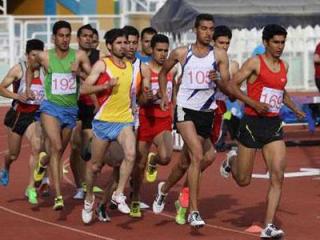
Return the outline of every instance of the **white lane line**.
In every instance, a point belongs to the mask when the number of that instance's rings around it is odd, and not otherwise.
[[[110,238],[100,235],[85,231],[75,228],[62,225],[58,224],[48,221],[44,220],[21,213],[10,209],[2,206],[0,206],[0,209],[6,212],[22,217],[38,222],[52,226],[59,228],[61,228],[67,230],[85,235],[99,239],[108,240],[115,240],[117,239]]]

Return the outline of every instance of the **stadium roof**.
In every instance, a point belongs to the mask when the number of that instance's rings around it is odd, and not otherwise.
[[[150,24],[159,31],[164,32],[170,32],[174,33],[185,32],[193,27],[195,17],[200,13],[208,13],[213,14],[218,25],[226,25],[232,28],[261,28],[265,25],[271,23],[277,23],[285,27],[302,25],[300,26],[315,25],[320,24],[320,0],[235,0],[168,0],[153,17]]]

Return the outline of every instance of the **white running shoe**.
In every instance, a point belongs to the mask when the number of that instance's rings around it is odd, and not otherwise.
[[[205,224],[205,223],[201,217],[199,213],[199,211],[191,211],[193,212],[189,213],[188,217],[188,221],[190,225],[191,226],[196,228],[200,228],[204,226]]]
[[[221,176],[225,177],[223,178],[228,178],[230,174],[231,171],[230,160],[232,157],[237,156],[237,154],[236,150],[231,150],[227,153],[227,157],[226,160],[223,161],[221,166],[220,167],[220,172]]]
[[[88,224],[92,221],[93,217],[93,211],[94,201],[94,197],[92,202],[89,202],[85,200],[84,203],[84,208],[82,210],[82,219],[83,223]]]
[[[76,193],[73,197],[73,199],[77,200],[81,200],[84,199],[85,195],[85,194],[82,188],[77,188],[76,191]]]
[[[166,183],[165,182],[161,182],[158,184],[158,188],[157,195],[153,203],[153,211],[155,214],[159,214],[163,211],[165,204],[165,199],[167,195],[167,194],[162,193],[161,190],[162,186]]]
[[[267,225],[261,232],[260,237],[263,238],[280,238],[284,236],[284,231],[278,228],[273,224],[267,224]]]
[[[113,192],[112,196],[112,200],[111,200],[113,204],[117,205],[118,210],[123,213],[125,214],[129,214],[130,213],[130,209],[126,202],[126,197],[123,193],[117,194],[115,193],[117,192]]]

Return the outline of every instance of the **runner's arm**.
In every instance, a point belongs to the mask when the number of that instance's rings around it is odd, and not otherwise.
[[[25,96],[22,96],[7,89],[14,81],[16,81],[22,77],[22,73],[20,64],[17,64],[11,68],[0,84],[0,95],[4,97],[13,99],[18,100],[23,100],[20,98],[24,98],[24,100],[26,100]]]
[[[142,86],[141,90],[138,96],[138,101],[139,105],[144,105],[150,103],[153,98],[153,96],[151,88],[151,73],[149,65],[143,64],[142,63],[141,68]]]

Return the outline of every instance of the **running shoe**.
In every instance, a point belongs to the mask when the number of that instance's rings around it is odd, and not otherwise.
[[[145,174],[145,179],[146,177],[147,182],[151,183],[155,181],[157,178],[157,173],[156,166],[155,164],[151,164],[151,160],[156,156],[156,153],[150,152],[148,155],[147,166]]]
[[[35,183],[35,187],[39,187],[45,175],[47,167],[42,165],[41,161],[42,159],[43,158],[47,156],[48,155],[44,152],[42,152],[39,154],[39,158],[36,167],[34,171],[33,176]]]
[[[38,204],[37,195],[36,189],[33,187],[27,187],[25,194],[27,196],[28,200],[29,203],[34,204],[32,205]]]
[[[263,238],[280,238],[284,236],[284,231],[278,228],[273,224],[267,224],[267,225],[261,232],[260,237]]]
[[[9,182],[9,174],[8,170],[4,169],[0,170],[0,185],[7,186]]]
[[[83,223],[88,224],[92,221],[93,217],[93,212],[94,200],[94,196],[92,202],[90,202],[86,200],[84,200],[84,208],[82,210],[82,219]]]
[[[181,207],[181,206],[178,200],[175,203],[176,211],[176,215],[175,219],[176,223],[180,225],[184,225],[186,222],[186,216],[187,208]]]
[[[230,174],[231,171],[230,160],[232,157],[237,156],[237,154],[236,150],[230,150],[227,154],[227,159],[223,161],[221,166],[220,168],[220,172],[221,176],[225,177],[223,178],[228,178]]]
[[[153,203],[153,212],[156,214],[160,214],[163,210],[165,205],[165,201],[167,194],[162,193],[161,189],[165,182],[161,182],[158,184],[158,188],[157,195]]]
[[[85,196],[85,192],[84,194],[83,188],[77,188],[76,191],[75,196],[74,194],[73,199],[77,200],[81,200],[84,199]]]
[[[64,207],[64,202],[62,196],[60,196],[62,195],[58,196],[54,199],[54,203],[53,210],[57,210],[55,211],[62,210]]]
[[[110,222],[111,220],[106,211],[106,209],[105,204],[103,204],[99,203],[97,208],[96,209],[96,214],[98,218],[99,221],[104,222]]]
[[[200,228],[204,226],[205,224],[205,223],[201,217],[199,213],[199,211],[192,211],[190,214],[189,212],[188,221],[190,225],[191,226],[196,228]]]
[[[112,201],[113,204],[117,205],[118,210],[123,213],[125,214],[129,214],[130,213],[130,209],[127,204],[126,201],[126,197],[123,193],[117,194],[115,193],[117,192],[113,192],[111,201]]]
[[[180,206],[184,208],[188,208],[189,206],[189,189],[188,187],[184,187],[181,191],[179,195],[179,202]]]
[[[93,192],[96,193],[104,192],[103,191],[103,189],[99,188],[101,187],[95,186],[93,188]],[[87,187],[86,183],[82,183],[82,188],[85,194],[87,191]]]
[[[131,204],[130,212],[130,216],[136,218],[140,218],[142,216],[140,208],[140,202],[138,201],[132,201]]]

